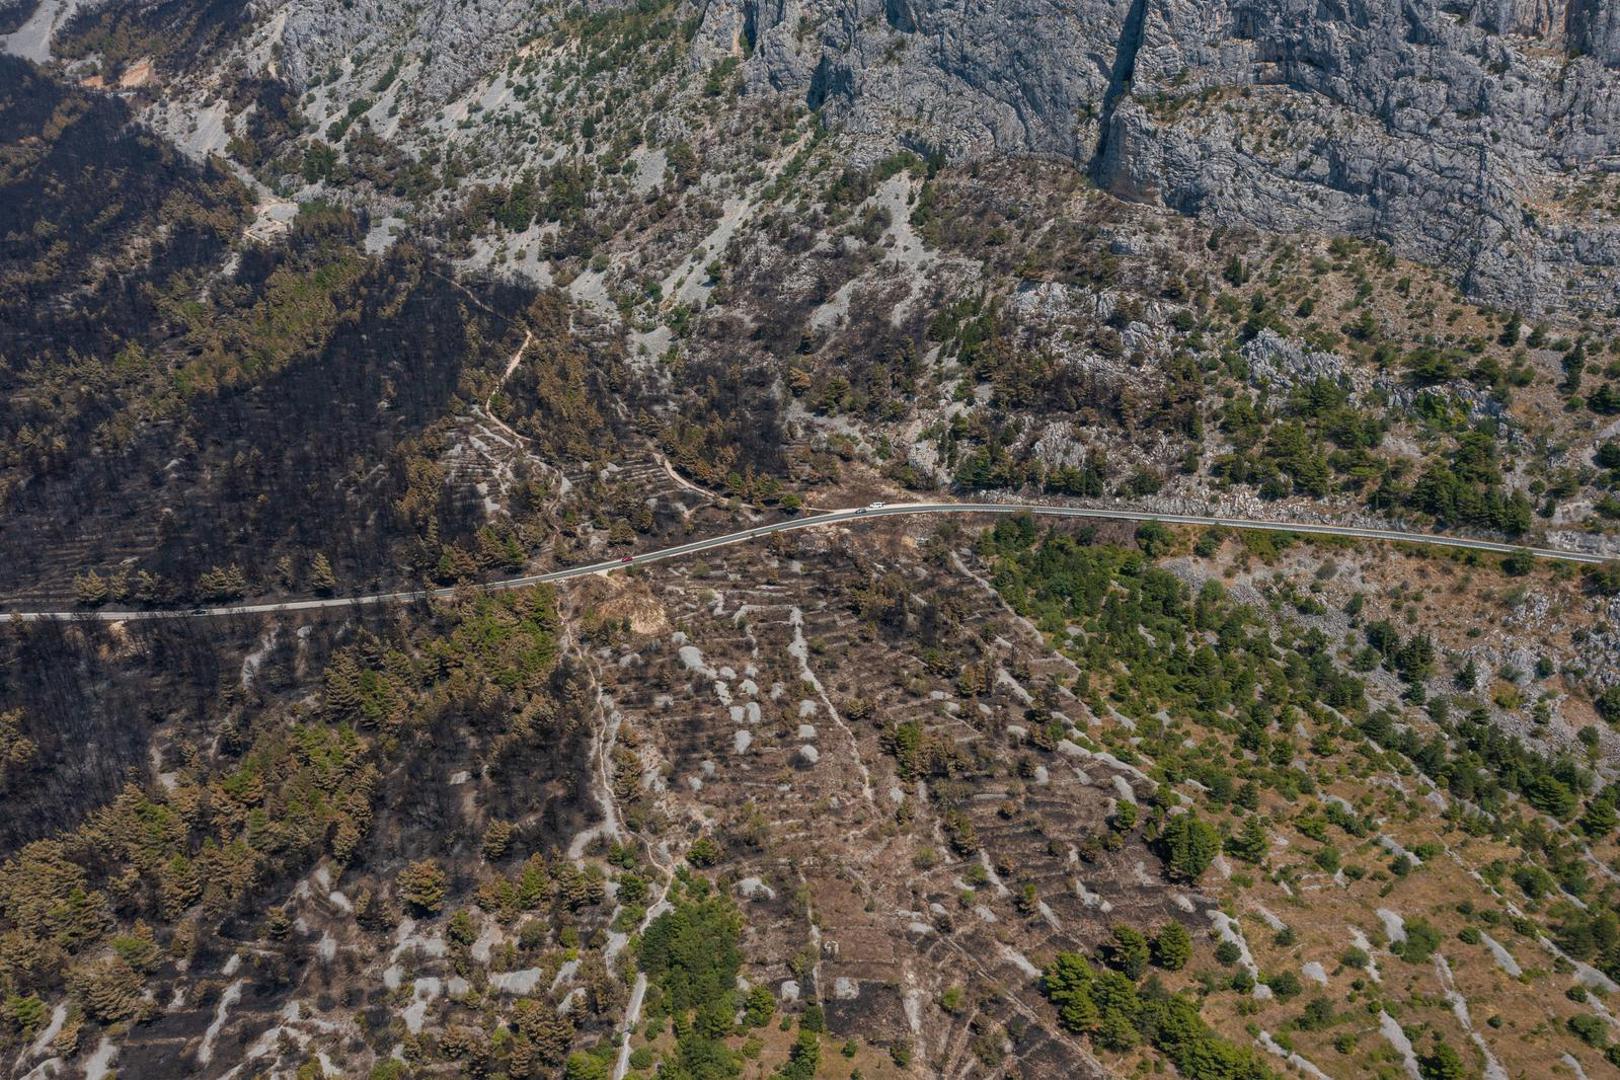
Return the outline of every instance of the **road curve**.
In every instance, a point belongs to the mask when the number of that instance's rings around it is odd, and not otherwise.
[[[1409,543],[1503,554],[1525,552],[1537,558],[1584,564],[1604,564],[1607,557],[1589,553],[1525,547],[1492,541],[1371,528],[1265,521],[1229,517],[1157,513],[1127,509],[1109,509],[1014,503],[902,503],[872,507],[851,508],[799,517],[635,555],[631,562],[615,559],[548,572],[471,585],[377,593],[341,598],[319,598],[161,610],[93,610],[0,612],[0,621],[65,621],[88,620],[115,622],[146,619],[210,617],[277,613],[419,601],[454,596],[461,590],[496,591],[521,588],[623,569],[750,541],[774,533],[901,515],[942,514],[1013,514],[1219,527]]]

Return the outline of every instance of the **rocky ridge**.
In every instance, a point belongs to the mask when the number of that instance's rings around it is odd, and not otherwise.
[[[1039,0],[973,6],[930,0],[711,0],[683,5],[682,16],[696,27],[690,62],[699,71],[731,59],[753,94],[783,94],[822,111],[850,141],[854,160],[873,161],[901,146],[955,161],[1027,154],[1070,161],[1115,195],[1266,232],[1325,232],[1380,239],[1405,256],[1446,268],[1471,295],[1525,312],[1611,309],[1620,299],[1620,233],[1609,218],[1620,161],[1620,6],[1608,1],[1491,4],[1360,2],[1323,8],[1296,0],[1135,0],[1059,5]],[[328,94],[356,104],[391,69],[425,108],[417,121],[503,67],[566,12],[493,0],[422,7],[386,0],[341,5],[287,0],[254,8],[279,44],[265,66],[300,92],[326,84]],[[412,125],[410,109],[388,128]]]
[[[879,146],[898,142],[955,158],[1011,153],[1069,158],[1115,194],[1268,231],[1316,230],[1376,237],[1409,257],[1453,268],[1465,289],[1510,306],[1539,310],[1568,303],[1604,307],[1615,303],[1620,241],[1612,224],[1557,212],[1564,186],[1607,178],[1617,165],[1620,8],[1607,3],[1544,6],[1359,3],[1327,8],[1282,0],[1217,4],[1171,0],[1066,5],[1032,2],[978,6],[892,1],[857,5],[711,3],[703,15],[713,41],[740,34],[752,39],[751,86],[800,93]]]

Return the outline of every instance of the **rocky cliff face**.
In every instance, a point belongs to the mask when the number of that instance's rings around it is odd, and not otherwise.
[[[1132,14],[1130,2],[1065,4],[1036,0],[991,4],[938,0],[867,0],[855,4],[779,0],[762,4],[719,0],[705,9],[705,24],[718,23],[751,40],[750,74],[755,87],[804,93],[812,106],[826,108],[852,132],[961,158],[1003,153],[1035,153],[1085,159],[1098,141],[1100,109],[1129,54],[1120,47]]]
[[[441,101],[463,88],[470,80],[504,63],[524,27],[535,24],[540,13],[526,5],[504,0],[440,1],[428,4],[360,3],[342,5],[295,0],[286,4],[282,35],[285,77],[301,88],[352,63],[356,57],[380,58],[385,65],[393,55],[413,55],[421,61],[416,87],[428,100]]]
[[[1310,230],[1378,238],[1405,255],[1448,268],[1470,293],[1521,310],[1608,309],[1620,302],[1620,231],[1613,222],[1620,168],[1620,3],[1615,0],[1086,0],[1062,4],[1044,0],[688,0],[699,28],[693,58],[700,68],[737,55],[751,91],[799,97],[854,139],[856,156],[874,159],[901,145],[962,160],[1013,154],[1066,158],[1119,196],[1269,231]],[[491,0],[420,5],[391,0],[288,0],[261,7],[282,44],[275,71],[301,91],[324,83],[330,99],[347,77],[354,97],[367,95],[390,64],[429,113],[507,63],[524,44],[553,26],[562,8]]]
[[[1612,304],[1620,237],[1608,222],[1577,220],[1563,204],[1561,186],[1614,163],[1620,132],[1616,71],[1598,62],[1617,39],[1566,11],[1562,21],[1545,13],[1369,3],[1346,4],[1325,21],[1315,5],[1270,2],[1235,6],[1226,25],[1211,26],[1188,4],[1150,5],[1129,97],[1111,117],[1100,176],[1122,194],[1157,194],[1173,206],[1279,229],[1316,228],[1378,237],[1425,261],[1455,267],[1465,286],[1514,306],[1540,307],[1568,300]],[[1542,37],[1516,36],[1528,23],[1541,25]],[[1208,94],[1214,108],[1181,108]],[[1578,49],[1594,57],[1568,59]]]
[[[1319,4],[1296,0],[1132,0],[1061,5],[1035,0],[988,5],[941,0],[862,0],[855,2],[716,0],[704,11],[707,41],[752,45],[748,68],[754,87],[802,94],[875,149],[898,142],[959,157],[1027,153],[1068,157],[1117,194],[1266,230],[1322,230],[1380,238],[1404,254],[1452,268],[1468,290],[1514,307],[1610,306],[1620,299],[1620,231],[1569,198],[1575,188],[1603,184],[1620,162],[1620,5],[1604,0],[1526,4],[1395,3],[1390,0]]]

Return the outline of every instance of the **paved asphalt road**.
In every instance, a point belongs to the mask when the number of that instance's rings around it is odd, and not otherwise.
[[[1523,547],[1483,540],[1358,527],[1275,522],[1208,516],[1154,513],[1124,509],[1103,509],[1010,503],[899,503],[872,508],[855,508],[808,515],[636,555],[629,561],[617,559],[539,574],[524,576],[469,586],[482,591],[513,589],[623,569],[749,541],[773,533],[896,515],[941,514],[1014,514],[1161,523],[1324,535],[1361,539],[1412,543],[1504,554],[1525,551],[1538,558],[1588,564],[1606,563],[1606,557],[1587,553]],[[0,621],[56,621],[89,620],[110,621],[262,614],[414,601],[454,596],[458,587],[367,594],[353,597],[292,600],[274,603],[238,604],[165,610],[98,610],[0,613]]]

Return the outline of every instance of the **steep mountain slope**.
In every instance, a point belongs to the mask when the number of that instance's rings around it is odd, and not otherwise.
[[[1620,246],[1611,217],[1572,204],[1573,193],[1591,184],[1600,203],[1607,202],[1618,156],[1620,37],[1613,4],[1525,5],[1217,3],[1140,1],[1130,3],[951,5],[943,4],[710,6],[704,24],[718,20],[754,43],[750,80],[803,94],[864,135],[958,158],[1022,152],[1070,158],[1116,194],[1267,231],[1331,231],[1380,239],[1410,257],[1449,268],[1469,291],[1521,309],[1613,307]]]
[[[1607,0],[1558,6],[1192,0],[520,3],[507,0],[27,0],[1,9],[0,118],[0,600],[8,608],[166,608],[173,619],[0,625],[0,1075],[574,1079],[1182,1076],[1191,1078],[1595,1076],[1620,1065],[1620,846],[1620,569],[1219,530],[874,517],[634,567],[633,554],[822,508],[917,497],[1072,501],[1294,521],[1374,522],[1620,555],[1619,14]],[[439,602],[194,619],[194,605],[432,585],[456,587]],[[488,579],[603,560],[619,571],[511,593],[478,590]]]
[[[957,160],[1029,153],[1068,159],[1116,194],[1267,231],[1336,231],[1390,242],[1400,254],[1446,268],[1469,292],[1525,311],[1612,308],[1620,246],[1607,206],[1617,159],[1620,24],[1611,3],[1517,5],[1232,3],[1166,2],[958,5],[919,2],[762,4],[719,0],[696,8],[695,64],[704,66],[734,56],[751,90],[796,97],[859,141],[871,161],[900,146]],[[440,104],[503,64],[514,45],[550,28],[547,13],[493,2],[418,10],[370,2],[339,9],[292,0],[283,8],[284,72],[302,90],[351,59],[372,74],[405,55],[414,91]]]

